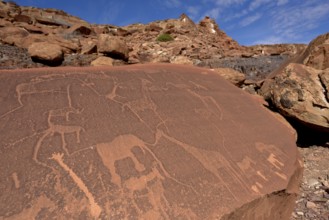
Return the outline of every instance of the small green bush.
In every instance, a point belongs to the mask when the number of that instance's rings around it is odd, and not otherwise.
[[[164,42],[166,42],[174,40],[172,36],[169,34],[162,34],[157,37],[157,41]]]

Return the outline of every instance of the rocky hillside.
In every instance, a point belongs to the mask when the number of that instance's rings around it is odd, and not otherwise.
[[[260,56],[270,58],[264,63],[269,67],[266,73],[270,72],[280,63],[304,49],[306,45],[262,45],[250,47],[241,46],[224,32],[213,19],[206,17],[196,25],[185,13],[178,18],[152,22],[148,24],[134,24],[122,27],[111,25],[95,25],[61,11],[52,9],[40,9],[32,7],[21,7],[13,3],[0,1],[0,33],[1,51],[0,64],[1,68],[25,67],[33,67],[46,65],[51,66],[57,66],[120,65],[140,63],[174,63],[213,67],[231,67],[246,74],[255,74],[255,70],[248,67],[235,66],[241,59]],[[257,69],[257,61],[252,61],[251,65],[256,66],[256,74],[265,71]],[[228,57],[234,61],[225,61]],[[259,65],[264,66],[263,60]]]

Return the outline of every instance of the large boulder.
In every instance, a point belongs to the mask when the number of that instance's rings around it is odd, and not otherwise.
[[[316,69],[323,70],[329,68],[329,33],[324,34],[319,36],[310,43],[302,57],[303,58],[302,63],[308,66],[312,67]]]
[[[279,73],[275,75],[272,79],[268,79],[261,89],[261,93],[265,96],[265,98],[271,101],[274,105],[283,115],[296,119],[304,124],[319,128],[323,130],[329,131],[329,96],[328,92],[329,86],[329,69],[323,70],[319,70],[300,64],[291,63]]]
[[[301,175],[301,167],[293,132],[249,95],[229,83],[210,70],[187,66],[154,64],[104,68],[61,68],[0,71],[0,180],[1,184],[0,203],[0,218],[9,219],[201,219],[242,219],[246,220],[263,219],[290,219]]]
[[[67,34],[75,36],[80,35],[87,36],[93,33],[93,32],[90,26],[85,24],[76,24],[74,25],[65,31],[66,33]]]
[[[119,59],[128,60],[128,56],[129,50],[124,40],[116,36],[112,36],[105,34],[100,34],[98,38],[98,43],[97,48],[99,53],[102,53],[107,55],[113,58]]]
[[[64,58],[63,52],[61,47],[59,45],[53,44],[46,42],[36,42],[38,43],[34,43],[28,48],[28,52],[33,60],[37,62],[43,63],[52,66],[56,66],[61,64]]]
[[[0,28],[0,41],[9,44],[18,44],[25,38],[29,35],[29,32],[23,28],[11,26],[7,27],[4,27]]]
[[[270,101],[281,113],[287,117],[293,118],[305,125],[325,131],[329,131],[329,98],[328,91],[329,85],[328,81],[329,75],[329,33],[321,35],[312,41],[301,55],[292,58],[290,62],[295,62],[293,63],[285,63],[268,77],[264,82],[259,92],[265,99]]]

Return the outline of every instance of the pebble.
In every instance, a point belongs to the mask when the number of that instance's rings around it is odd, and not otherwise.
[[[299,216],[304,216],[304,213],[299,211],[298,211],[295,213]]]
[[[308,201],[307,200],[306,207],[310,209],[314,209],[318,207],[317,206],[314,202]]]
[[[313,178],[312,178],[307,181],[307,182],[309,186],[314,187],[320,185],[321,185],[319,181]]]

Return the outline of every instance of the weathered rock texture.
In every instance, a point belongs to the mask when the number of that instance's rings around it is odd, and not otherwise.
[[[100,36],[99,34],[97,49],[98,47],[98,52],[103,53],[111,57],[116,58],[122,59],[124,60],[128,60],[128,56],[129,50],[125,42],[121,39],[117,37],[108,35],[106,34],[101,34]]]
[[[210,70],[185,66],[155,65],[103,68],[61,68],[0,71],[0,187],[0,219],[219,219],[289,219],[293,208],[300,179],[301,169],[293,132],[250,96],[227,82]]]
[[[273,83],[270,85],[271,99],[274,105],[286,116],[295,118],[305,123],[323,128],[329,131],[329,102],[328,104],[329,96],[328,92],[329,84],[329,69],[323,71],[319,70],[299,64],[289,64],[282,73],[278,74],[274,79]]]
[[[329,59],[328,46],[329,34],[324,34],[313,40],[303,54],[295,59],[293,60],[300,63],[292,63],[274,73],[273,76],[265,81],[260,91],[260,92],[266,99],[271,101],[278,110],[286,116],[295,119],[304,124],[318,128],[324,131],[329,131],[329,80],[329,72],[328,63]]]
[[[106,57],[102,56],[100,57],[99,57],[93,61],[91,62],[91,66],[113,66],[113,59],[109,57]]]
[[[229,81],[233,84],[234,84],[238,86],[242,85],[246,78],[245,75],[240,72],[234,70],[230,68],[215,68],[214,71],[224,78]]]
[[[310,43],[303,56],[301,56],[305,59],[302,61],[305,65],[312,67],[316,69],[324,70],[328,68],[329,68],[329,33],[324,34],[319,36]]]
[[[44,42],[40,42],[38,43],[33,43],[28,49],[28,53],[30,54],[31,58],[37,62],[48,64],[52,66],[60,65],[61,63],[64,59],[64,55],[61,47],[55,44],[52,44]]]
[[[21,7],[13,3],[7,3],[0,0],[0,42],[18,47],[27,49],[32,44],[38,42],[46,42],[52,44],[56,44],[61,47],[65,56],[75,54],[81,55],[102,53],[115,59],[123,60],[123,62],[114,62],[114,65],[145,63],[168,63],[191,64],[198,65],[201,61],[216,60],[226,57],[257,57],[277,55],[291,56],[297,53],[299,47],[305,47],[305,45],[273,45],[275,46],[264,45],[253,47],[246,47],[240,45],[223,31],[214,20],[209,17],[202,19],[198,24],[193,22],[187,15],[183,14],[177,19],[173,19],[151,22],[148,24],[134,24],[122,27],[111,25],[100,25],[90,24],[76,17],[69,15],[62,11],[51,9],[42,9],[31,7]],[[166,42],[161,42],[156,39],[163,34],[169,34],[174,40]],[[234,65],[239,67],[239,60],[235,60]],[[247,66],[244,73],[249,71]]]

